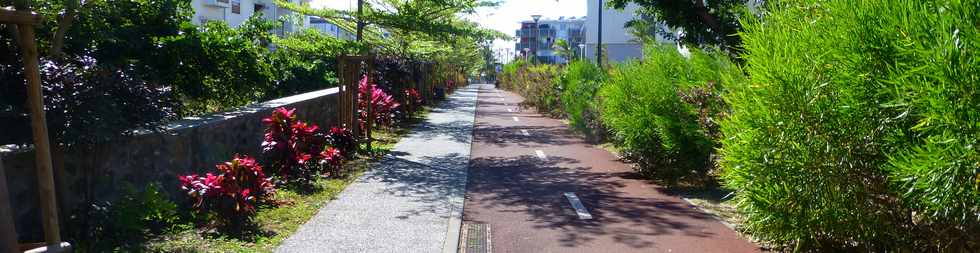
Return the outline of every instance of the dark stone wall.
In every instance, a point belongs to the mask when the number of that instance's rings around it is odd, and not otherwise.
[[[325,127],[330,127],[336,122],[338,88],[331,88],[283,98],[244,107],[234,111],[180,120],[155,131],[137,130],[135,134],[89,148],[76,150],[52,150],[59,211],[64,229],[67,214],[85,204],[82,200],[101,201],[110,201],[118,198],[122,188],[129,185],[139,189],[150,183],[157,183],[170,193],[172,197],[179,195],[177,175],[210,171],[216,163],[229,160],[236,153],[259,157],[264,127],[260,121],[278,107],[296,108],[299,119]],[[12,207],[20,241],[43,241],[38,204],[39,200],[33,148],[16,146],[0,146],[0,156],[6,173]]]

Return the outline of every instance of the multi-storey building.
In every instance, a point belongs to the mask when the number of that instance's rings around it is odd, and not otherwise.
[[[348,31],[325,19],[317,17],[310,17],[310,27],[319,31],[322,33],[330,35],[340,39],[347,40],[353,40],[355,37],[355,35],[349,31]]]
[[[568,18],[560,17],[557,19],[543,19],[536,22],[532,20],[521,21],[521,29],[515,31],[518,41],[515,45],[518,54],[522,57],[534,57],[538,62],[547,63],[564,63],[570,60],[558,55],[555,46],[555,42],[560,39],[567,41],[570,48],[573,54],[579,55],[579,44],[583,44],[585,40],[585,27],[586,19],[573,17]]]
[[[263,14],[263,18],[278,22],[282,22],[282,27],[272,32],[280,36],[284,36],[287,33],[296,31],[309,24],[309,19],[305,17],[297,18],[296,22],[290,22],[282,21],[281,17],[289,17],[293,14],[290,10],[277,6],[274,0],[192,0],[191,5],[195,12],[192,21],[195,24],[202,24],[208,21],[224,21],[233,27],[237,27],[243,23],[255,13],[260,12]],[[309,2],[309,0],[287,0],[290,2],[301,4]]]
[[[642,57],[642,43],[635,38],[625,27],[626,23],[640,17],[635,13],[638,8],[635,4],[629,4],[623,10],[619,10],[608,8],[601,8],[602,19],[601,40],[602,45],[605,49],[603,57],[607,59],[611,62],[618,62],[630,59]],[[590,31],[586,39],[586,51],[585,56],[594,62],[596,55],[596,48],[599,36],[598,25],[598,15],[600,12],[599,3],[604,1],[588,1],[587,6],[587,12],[588,18],[587,27]]]

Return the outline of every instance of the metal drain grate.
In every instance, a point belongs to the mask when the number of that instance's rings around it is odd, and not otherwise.
[[[491,253],[491,244],[490,235],[491,231],[489,225],[485,223],[464,223],[461,233],[461,239],[460,253]]]

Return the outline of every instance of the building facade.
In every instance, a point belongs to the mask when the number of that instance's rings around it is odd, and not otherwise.
[[[199,25],[211,21],[225,21],[232,27],[238,27],[256,13],[261,11],[263,18],[282,23],[282,27],[273,31],[276,35],[283,36],[288,33],[296,31],[309,24],[309,19],[305,17],[301,17],[297,18],[291,22],[281,21],[280,17],[291,17],[293,13],[289,10],[276,5],[274,0],[192,0],[191,5],[195,13],[192,19],[193,24]],[[309,2],[309,0],[288,0],[288,2],[300,4]]]
[[[340,27],[332,23],[325,19],[317,17],[310,17],[310,27],[320,32],[340,39],[347,40],[355,40],[355,34]]]
[[[521,21],[521,29],[516,30],[515,36],[518,40],[515,46],[518,55],[529,58],[534,57],[536,61],[544,63],[565,63],[571,60],[559,55],[554,43],[560,39],[567,41],[572,54],[575,55],[580,55],[580,49],[578,45],[585,42],[586,28],[585,30],[586,20],[584,17],[579,18],[575,17],[566,18],[560,17],[557,19],[543,19],[536,22],[532,20]]]
[[[601,8],[602,18],[602,45],[605,49],[603,57],[607,59],[610,63],[615,62],[621,62],[631,59],[642,58],[642,43],[629,32],[625,26],[627,22],[640,17],[635,14],[639,7],[634,4],[629,4],[625,9],[619,10],[607,8]],[[599,1],[588,1],[587,6],[587,18],[586,26],[590,31],[586,37],[585,57],[592,61],[595,61],[596,53],[596,48],[599,36],[598,31],[598,27]]]

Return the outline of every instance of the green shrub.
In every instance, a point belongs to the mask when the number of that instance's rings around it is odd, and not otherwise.
[[[272,66],[275,75],[274,88],[266,93],[263,99],[272,99],[335,86],[340,82],[335,72],[337,68],[336,63],[337,56],[346,53],[354,53],[355,42],[342,40],[319,32],[312,28],[291,34],[284,38],[272,37],[273,42],[277,46],[275,50],[267,57]]]
[[[271,65],[267,59],[269,54],[268,48],[259,42],[272,36],[265,31],[274,27],[257,16],[251,18],[238,28],[233,28],[222,22],[208,22],[199,27],[187,24],[182,28],[185,35],[164,40],[163,51],[167,52],[158,60],[161,66],[154,66],[168,78],[180,95],[184,105],[182,116],[202,114],[225,110],[244,105],[263,97],[273,88],[275,74]]]
[[[715,83],[727,81],[730,77],[739,75],[739,71],[722,55],[705,53],[692,48],[689,58],[685,57],[672,45],[653,45],[646,48],[643,62],[630,62],[611,70],[609,78],[599,91],[600,101],[600,115],[605,125],[609,127],[616,142],[622,145],[624,154],[639,165],[642,173],[667,180],[671,184],[680,179],[703,180],[712,167],[711,158],[714,142],[701,124],[701,108],[706,107],[707,103],[689,103],[685,95],[696,89],[707,90],[706,94],[717,94]],[[704,115],[709,120],[719,115]],[[717,108],[722,105],[712,105]]]
[[[559,68],[554,65],[543,64],[533,65],[526,64],[522,61],[518,60],[504,66],[503,70],[499,77],[501,84],[501,88],[515,92],[524,97],[525,101],[521,105],[536,108],[539,112],[551,116],[558,116],[562,114],[558,84],[555,79],[559,73]]]
[[[538,112],[551,116],[556,116],[561,115],[560,98],[559,90],[555,81],[554,81],[559,72],[558,67],[554,65],[544,64],[533,65],[526,68],[523,73],[525,75],[523,87],[519,90],[521,94],[525,99],[522,105],[536,108]]]
[[[517,87],[517,83],[520,82],[517,74],[519,69],[523,68],[525,64],[523,60],[515,60],[502,66],[502,71],[498,75],[499,88],[501,88],[506,90],[515,91]]]
[[[120,189],[122,190],[121,198],[113,202],[97,202],[91,203],[69,217],[66,227],[66,235],[77,252],[102,252],[113,251],[120,252],[133,251],[150,238],[154,236],[180,228],[184,222],[179,214],[177,205],[169,199],[158,184],[152,183],[141,189],[125,183]]]
[[[595,102],[596,94],[605,77],[605,71],[590,62],[578,60],[572,62],[566,66],[558,77],[556,82],[560,85],[561,96],[560,96],[561,104],[572,128],[582,133],[586,134],[589,139],[594,140],[601,139],[604,131],[602,126],[598,118],[597,105]]]
[[[733,113],[722,124],[722,163],[726,185],[736,190],[739,209],[747,216],[747,228],[756,236],[782,243],[795,244],[798,249],[920,252],[925,251],[958,252],[980,251],[980,192],[978,188],[980,123],[980,63],[977,56],[980,45],[980,4],[976,1],[921,1],[899,0],[865,1],[797,1],[774,2],[764,21],[746,20],[744,37],[747,68],[751,81],[726,83],[726,99]]]

